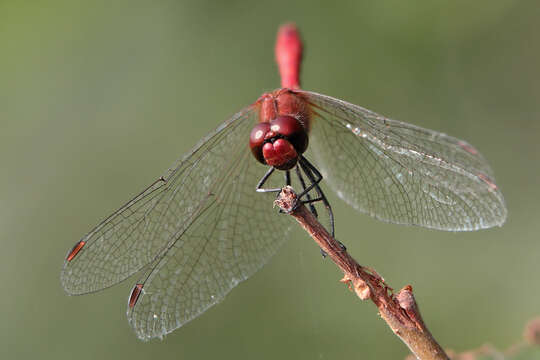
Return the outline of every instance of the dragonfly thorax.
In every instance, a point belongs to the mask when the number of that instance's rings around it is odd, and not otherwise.
[[[293,116],[279,116],[269,122],[265,122],[256,124],[250,134],[250,149],[257,160],[263,164],[272,166],[280,170],[287,170],[293,168],[296,164],[298,160],[298,156],[306,151],[308,144],[308,137],[307,132],[301,122],[294,117]]]

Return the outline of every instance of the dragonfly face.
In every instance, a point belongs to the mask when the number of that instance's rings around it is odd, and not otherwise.
[[[295,118],[291,116],[279,116],[269,122],[259,123],[254,127],[250,135],[250,147],[255,158],[260,162],[266,165],[272,166],[280,170],[289,170],[297,164],[299,154],[304,153],[307,148],[308,142],[308,135],[302,124]]]

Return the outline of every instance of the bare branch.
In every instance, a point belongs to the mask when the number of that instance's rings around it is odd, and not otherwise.
[[[294,217],[316,242],[319,246],[343,272],[344,276],[341,281],[348,284],[350,289],[355,291],[358,297],[363,300],[370,299],[377,307],[381,316],[392,330],[409,348],[416,357],[421,360],[450,360],[447,355],[428,330],[422,319],[410,285],[406,286],[395,295],[386,283],[383,278],[372,269],[359,265],[348,253],[337,240],[333,238],[310,211],[299,201],[292,187],[286,186],[282,190],[275,203],[285,212]]]

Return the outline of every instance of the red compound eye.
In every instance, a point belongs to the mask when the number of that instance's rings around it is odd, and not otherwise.
[[[290,116],[280,116],[270,122],[270,129],[274,132],[278,133],[288,140],[294,147],[296,151],[300,154],[306,151],[308,144],[308,136],[306,131],[303,125],[296,119]]]
[[[262,149],[265,139],[266,134],[270,131],[270,123],[259,123],[254,126],[251,132],[250,136],[249,145],[252,152],[255,158],[261,163],[266,164],[264,158]]]

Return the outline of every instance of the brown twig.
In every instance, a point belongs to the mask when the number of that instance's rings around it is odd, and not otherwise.
[[[314,215],[299,201],[291,186],[286,186],[281,192],[276,203],[283,211],[293,216],[317,243],[320,247],[345,274],[341,281],[348,284],[350,289],[355,291],[358,297],[363,300],[370,299],[377,307],[381,316],[392,330],[409,348],[416,357],[421,360],[448,360],[449,358],[428,330],[422,319],[410,285],[406,286],[395,295],[382,278],[372,269],[359,265],[338,242],[328,232],[318,221]]]

